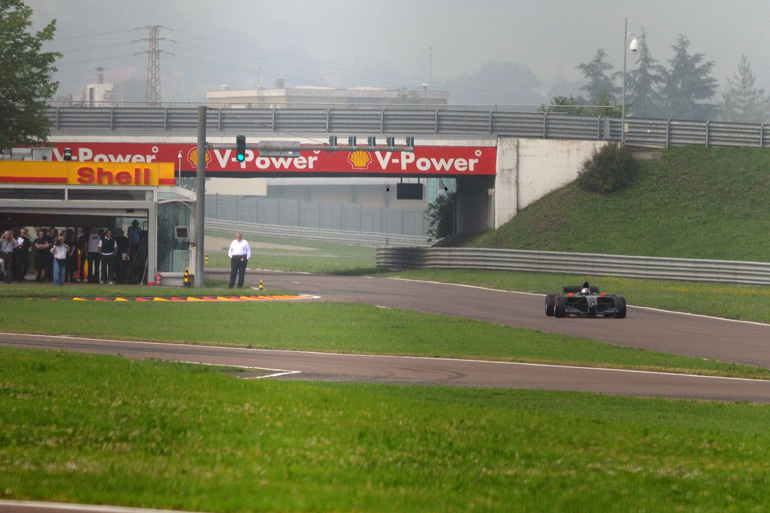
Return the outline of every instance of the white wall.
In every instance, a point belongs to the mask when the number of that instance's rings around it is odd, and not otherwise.
[[[207,194],[222,194],[243,195],[266,196],[267,192],[267,182],[265,178],[225,178],[215,177],[208,180],[205,185]]]
[[[606,141],[574,141],[531,139],[498,138],[497,170],[494,199],[495,209],[494,228],[499,228],[515,216],[517,212],[554,190],[562,187],[575,180],[584,161],[592,156],[594,152],[606,144]]]

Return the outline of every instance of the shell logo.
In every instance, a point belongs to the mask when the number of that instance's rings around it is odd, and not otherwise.
[[[368,169],[369,165],[372,161],[371,157],[368,152],[359,150],[351,153],[348,158],[348,160],[354,169]]]
[[[193,168],[197,168],[198,160],[198,155],[197,146],[188,151],[187,160]],[[210,155],[207,150],[205,153],[205,166],[207,167],[211,159]]]

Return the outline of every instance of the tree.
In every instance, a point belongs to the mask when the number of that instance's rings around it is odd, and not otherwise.
[[[454,235],[454,219],[455,197],[456,193],[452,192],[445,194],[440,194],[434,201],[428,205],[426,212],[429,222],[428,236],[432,239],[439,240]]]
[[[581,116],[600,117],[621,117],[621,106],[612,100],[607,93],[601,93],[598,104],[590,105],[586,99],[580,96],[576,98],[571,95],[569,97],[561,96],[552,97],[550,106],[542,106],[539,108],[540,112],[551,113],[562,113]]]
[[[704,54],[688,54],[689,41],[685,36],[680,35],[676,45],[671,47],[675,52],[674,57],[669,61],[671,68],[664,73],[664,85],[661,91],[665,110],[665,115],[670,118],[681,119],[706,120],[714,117],[717,108],[713,104],[703,103],[714,98],[717,88],[717,81],[710,75],[714,65],[713,61],[704,62]]]
[[[601,105],[602,97],[608,97],[613,100],[618,96],[621,90],[614,83],[614,76],[607,75],[614,67],[605,61],[607,54],[603,49],[599,49],[596,54],[593,60],[588,63],[580,64],[575,68],[582,72],[587,80],[587,83],[580,89],[587,92],[589,102],[595,105]]]
[[[664,67],[658,64],[652,57],[646,42],[646,34],[643,27],[642,32],[638,40],[639,44],[637,62],[637,69],[630,71],[627,80],[627,91],[628,95],[626,109],[636,116],[643,117],[655,117],[660,114],[662,98],[658,90],[663,81]],[[628,105],[632,103],[632,109]]]
[[[28,145],[46,141],[50,131],[50,124],[45,113],[47,101],[52,99],[58,87],[58,82],[52,81],[52,75],[57,69],[52,65],[61,55],[57,52],[43,52],[42,48],[44,43],[54,38],[56,20],[52,21],[42,30],[34,34],[27,32],[31,26],[32,9],[25,5],[22,0],[0,0],[0,78],[0,141],[0,150],[9,148],[18,144]]]
[[[586,105],[585,99],[581,97],[576,98],[571,95],[569,97],[563,96],[555,96],[551,98],[551,102],[549,106],[540,106],[539,111],[546,113],[562,113],[574,115],[580,115],[587,116],[587,111],[590,107]]]
[[[727,82],[729,89],[722,93],[723,100],[720,106],[720,116],[724,121],[751,123],[763,123],[768,116],[770,109],[770,99],[766,96],[763,88],[755,89],[756,78],[753,73],[745,55],[743,55],[738,68],[733,74],[733,79],[728,78]]]

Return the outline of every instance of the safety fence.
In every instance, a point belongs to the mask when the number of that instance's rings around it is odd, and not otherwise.
[[[377,251],[377,265],[391,269],[419,268],[440,269],[467,269],[517,271],[653,279],[700,282],[714,282],[753,285],[770,285],[770,263],[760,262],[685,259],[669,258],[518,250],[451,248],[406,248],[380,247]]]
[[[293,238],[306,240],[338,243],[370,247],[388,247],[395,246],[404,247],[427,246],[429,242],[426,236],[413,236],[383,233],[359,232],[278,225],[257,224],[239,221],[205,218],[205,227],[206,231],[217,231],[226,232],[230,235],[237,231],[253,236],[285,238]]]
[[[319,133],[353,135],[393,134],[406,136],[433,135],[508,137],[554,139],[622,141],[622,121],[618,118],[590,117],[527,110],[493,109],[489,110],[451,107],[433,110],[403,107],[391,108],[209,109],[206,130],[209,135],[229,136],[240,133],[249,135],[286,133],[309,135]],[[54,135],[102,135],[106,133],[193,136],[197,134],[197,107],[49,107],[46,112]],[[631,145],[658,148],[692,145],[711,147],[768,147],[770,135],[764,124],[634,118],[629,116],[626,120],[625,143]]]

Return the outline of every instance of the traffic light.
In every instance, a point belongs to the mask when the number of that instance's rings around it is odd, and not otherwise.
[[[244,162],[246,158],[246,137],[243,135],[238,135],[236,139],[236,158],[238,162]]]

